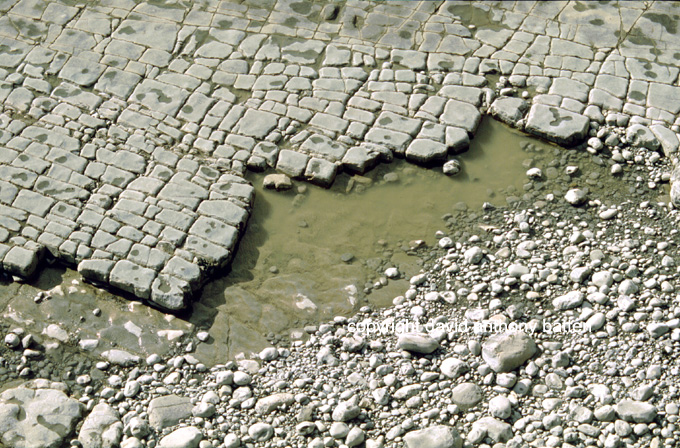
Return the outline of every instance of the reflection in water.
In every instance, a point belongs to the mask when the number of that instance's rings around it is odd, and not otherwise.
[[[363,176],[340,175],[330,190],[300,183],[304,193],[271,191],[262,189],[262,175],[251,175],[249,179],[256,187],[256,197],[252,216],[228,275],[207,285],[191,319],[195,323],[210,327],[214,338],[235,347],[237,338],[243,349],[260,347],[265,342],[261,335],[283,332],[342,314],[347,314],[367,303],[377,306],[386,306],[407,288],[406,280],[390,280],[388,285],[365,295],[364,288],[377,282],[387,266],[396,266],[407,278],[420,270],[417,260],[404,254],[410,240],[425,238],[431,245],[436,231],[446,230],[442,217],[464,202],[469,207],[479,208],[483,202],[503,204],[507,190],[520,191],[526,180],[523,161],[528,157],[519,144],[528,138],[490,119],[485,119],[467,152],[458,156],[464,171],[453,177],[445,176],[440,170],[420,168],[400,160],[377,168]],[[215,351],[218,343],[213,348],[203,345],[199,350]],[[399,181],[386,181],[396,174]],[[549,146],[536,141],[537,146]]]

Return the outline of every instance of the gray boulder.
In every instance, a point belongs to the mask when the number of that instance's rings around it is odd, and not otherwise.
[[[167,395],[160,397],[154,398],[149,404],[148,410],[149,422],[152,427],[158,431],[177,424],[182,420],[191,416],[193,407],[189,398],[175,395]]]
[[[657,417],[657,410],[655,406],[644,402],[626,399],[619,402],[616,406],[616,412],[622,420],[638,423],[650,423]]]
[[[172,432],[161,439],[159,446],[159,448],[197,448],[203,437],[201,431],[197,428],[192,426],[180,428]]]
[[[119,418],[118,412],[106,403],[99,403],[93,408],[91,412],[85,420],[80,430],[78,437],[78,441],[82,444],[83,448],[114,448],[118,446],[122,437],[123,431],[123,424]]]
[[[461,448],[463,443],[461,437],[456,429],[445,425],[440,425],[409,432],[402,437],[407,448]]]
[[[451,392],[451,400],[462,409],[466,410],[473,407],[483,400],[483,394],[481,388],[475,384],[467,382],[469,383],[462,383],[456,386]]]
[[[57,448],[62,446],[66,438],[70,436],[81,416],[83,408],[82,404],[66,395],[64,383],[52,383],[46,380],[35,380],[18,387],[5,390],[0,396],[0,442],[8,447],[17,448]]]
[[[263,181],[263,187],[270,189],[274,189],[278,191],[288,190],[292,188],[293,185],[291,180],[286,174],[276,173],[274,174],[270,174],[266,176]]]
[[[558,297],[553,300],[553,305],[555,309],[560,310],[566,310],[575,308],[579,306],[583,303],[584,298],[584,294],[579,291],[572,291],[568,293]]]
[[[482,356],[485,361],[496,373],[509,372],[517,368],[523,364],[535,354],[537,349],[536,345],[532,338],[524,332],[519,331],[515,332],[508,332],[490,336],[484,343],[482,347]]]
[[[489,438],[498,443],[505,443],[513,437],[512,426],[507,423],[492,417],[485,417],[480,419],[473,424],[473,429],[486,433]]]
[[[435,339],[428,335],[423,333],[406,333],[400,335],[398,339],[397,346],[399,349],[420,354],[430,354],[439,348],[439,344]]]
[[[265,415],[269,414],[275,410],[280,408],[286,405],[291,405],[295,400],[294,395],[287,393],[278,393],[266,397],[260,398],[256,403],[255,407],[255,411],[259,414]]]

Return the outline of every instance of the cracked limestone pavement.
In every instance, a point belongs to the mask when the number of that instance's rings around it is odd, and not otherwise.
[[[532,2],[475,3],[415,2],[394,4],[269,1],[178,3],[139,3],[117,0],[89,3],[32,0],[0,1],[0,259],[3,271],[14,276],[30,277],[48,256],[76,267],[86,280],[118,289],[169,310],[182,310],[205,281],[228,265],[248,219],[254,190],[243,178],[244,171],[271,169],[328,187],[339,171],[361,172],[396,155],[421,164],[444,163],[449,153],[464,149],[487,110],[503,121],[563,145],[577,145],[587,138],[589,122],[637,126],[631,138],[660,148],[671,157],[677,150],[678,113],[677,22],[671,5],[661,2],[612,4]],[[488,83],[497,75],[503,75],[496,87]]]

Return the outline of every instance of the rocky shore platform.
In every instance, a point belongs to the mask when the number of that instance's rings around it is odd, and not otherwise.
[[[0,443],[6,447],[232,448],[241,446],[366,447],[657,447],[678,445],[680,316],[676,251],[680,174],[676,171],[680,104],[676,6],[665,2],[362,2],[330,3],[267,1],[174,3],[170,2],[3,0],[0,7],[0,261],[6,278],[23,282],[52,260],[76,267],[84,279],[171,311],[182,310],[207,280],[228,267],[251,212],[253,188],[244,178],[246,170],[275,170],[287,177],[329,186],[341,170],[359,174],[395,157],[426,165],[450,163],[470,142],[484,114],[570,149],[555,149],[555,161],[546,169],[528,165],[526,189],[504,207],[459,211],[447,218],[435,247],[420,247],[425,268],[389,309],[362,308],[357,315],[305,328],[305,338],[264,349],[259,355],[207,365],[192,355],[198,345],[211,343],[211,333],[175,323],[163,353],[143,357],[124,343],[95,357],[88,354],[97,339],[82,339],[53,323],[41,334],[30,333],[11,308],[3,309],[0,367]],[[600,178],[584,178],[563,152],[585,151],[619,183],[605,195],[592,193]]]
[[[307,2],[199,2],[194,4],[115,1],[76,3],[7,0],[0,3],[0,146],[0,262],[6,274],[29,279],[49,257],[77,268],[83,278],[170,310],[184,309],[206,280],[227,268],[249,216],[254,190],[243,178],[245,170],[272,170],[328,187],[339,171],[361,172],[399,156],[419,164],[441,164],[468,145],[484,113],[567,147],[587,143],[593,152],[633,144],[673,155],[678,148],[677,24],[671,3],[487,2],[321,3]],[[625,138],[592,135],[591,123],[625,126]]]

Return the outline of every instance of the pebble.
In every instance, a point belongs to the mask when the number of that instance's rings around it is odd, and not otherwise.
[[[581,189],[575,189],[570,189],[565,195],[565,200],[570,204],[574,206],[578,206],[584,204],[587,199],[587,195],[585,191]]]

